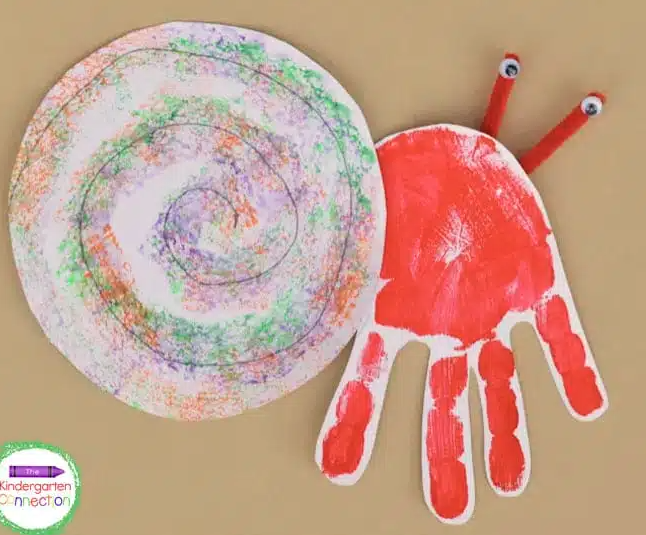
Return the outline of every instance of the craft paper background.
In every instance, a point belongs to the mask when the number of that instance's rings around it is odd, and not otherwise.
[[[422,346],[407,346],[393,371],[378,441],[368,472],[356,486],[343,490],[323,478],[311,458],[321,423],[345,365],[347,351],[315,380],[281,400],[232,419],[192,424],[151,417],[101,393],[52,348],[28,310],[11,258],[5,202],[0,203],[4,223],[0,232],[0,316],[2,367],[0,375],[0,440],[43,439],[67,449],[76,458],[83,480],[83,499],[66,535],[174,535],[184,529],[196,535],[316,535],[373,534],[450,535],[576,533],[599,535],[643,532],[643,482],[646,477],[646,430],[644,425],[646,361],[641,337],[646,319],[646,209],[646,183],[642,175],[646,72],[639,57],[646,44],[641,3],[622,0],[592,6],[583,0],[522,2],[465,0],[451,6],[434,0],[389,2],[294,0],[224,2],[220,0],[60,1],[35,4],[6,0],[0,3],[3,120],[0,126],[0,197],[6,200],[10,173],[23,131],[42,97],[67,68],[104,43],[132,29],[168,20],[207,20],[254,27],[294,44],[331,72],[362,107],[375,139],[415,126],[444,122],[479,127],[496,66],[506,48],[522,54],[524,71],[514,91],[499,138],[516,153],[529,147],[591,87],[607,92],[609,100],[601,115],[532,176],[550,217],[579,311],[610,397],[611,409],[593,425],[573,421],[562,403],[531,329],[522,327],[514,333],[532,447],[532,480],[523,496],[509,500],[496,497],[485,480],[482,456],[474,453],[477,507],[470,524],[457,528],[439,524],[420,498],[420,419],[426,359]],[[481,452],[483,438],[476,391],[472,390],[473,452]]]

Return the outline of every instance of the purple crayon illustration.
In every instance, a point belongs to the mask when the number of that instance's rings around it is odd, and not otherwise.
[[[9,471],[9,477],[13,478],[15,477],[38,478],[54,478],[64,473],[64,470],[54,466],[10,466]]]

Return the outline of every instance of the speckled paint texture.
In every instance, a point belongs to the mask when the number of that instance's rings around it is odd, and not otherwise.
[[[332,76],[290,45],[252,30],[205,23],[171,23],[130,33],[95,52],[68,71],[47,94],[26,131],[13,172],[9,198],[10,229],[16,265],[30,307],[51,342],[90,380],[126,403],[156,415],[187,420],[227,417],[272,401],[305,383],[336,357],[370,309],[382,257],[385,226],[384,190],[371,136],[360,108]]]

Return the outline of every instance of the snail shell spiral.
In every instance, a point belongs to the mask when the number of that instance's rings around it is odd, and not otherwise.
[[[384,193],[378,162],[365,119],[355,102],[332,76],[292,46],[259,32],[223,25],[182,22],[137,30],[103,47],[70,69],[43,99],[24,136],[11,180],[9,206],[11,239],[17,268],[29,306],[51,342],[89,379],[124,402],[155,415],[192,420],[230,416],[275,400],[315,376],[346,345],[369,310],[380,267],[385,227]]]

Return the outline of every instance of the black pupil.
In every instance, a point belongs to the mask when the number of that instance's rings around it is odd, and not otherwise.
[[[587,115],[594,115],[598,112],[596,104],[592,103],[588,103],[585,108],[585,111]]]
[[[512,64],[508,64],[505,68],[505,72],[509,77],[516,76],[518,73],[518,69],[516,65]]]

